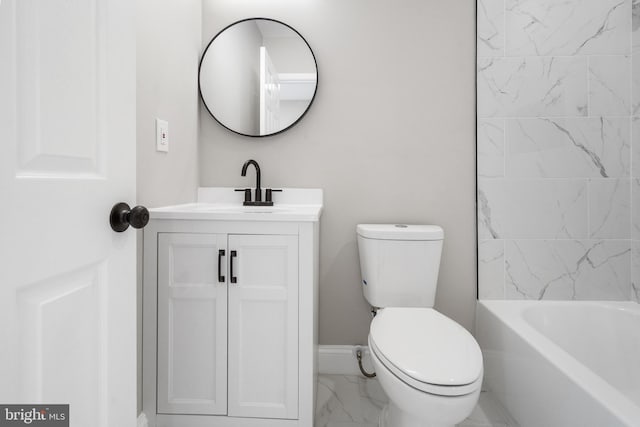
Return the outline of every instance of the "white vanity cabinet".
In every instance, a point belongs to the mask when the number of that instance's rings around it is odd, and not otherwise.
[[[270,418],[298,419],[298,237],[290,235],[246,235],[158,233],[158,412],[177,414],[204,414]]]
[[[152,210],[150,224],[144,229],[143,409],[153,427],[256,426],[312,426],[316,385],[317,315],[318,216],[269,216],[270,211],[247,213],[237,219],[225,211],[224,215],[194,216],[188,212],[172,215]]]

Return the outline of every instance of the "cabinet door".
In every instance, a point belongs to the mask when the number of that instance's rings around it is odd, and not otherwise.
[[[294,419],[298,416],[298,236],[262,235],[230,235],[228,241],[230,254],[229,309],[228,365],[229,369],[228,412],[229,416]]]
[[[218,265],[219,251],[224,250],[226,255],[226,235],[201,234],[160,233],[158,240],[158,359],[157,386],[158,412],[169,414],[226,414],[227,360],[227,291],[226,280],[218,277]],[[220,274],[225,274],[225,256],[223,256]]]

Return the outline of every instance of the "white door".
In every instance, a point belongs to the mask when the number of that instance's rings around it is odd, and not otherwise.
[[[227,255],[225,234],[205,234],[159,233],[158,244],[158,357],[157,380],[158,412],[166,414],[227,414],[227,285],[225,271]]]
[[[298,415],[298,237],[283,235],[230,235],[228,239],[229,254],[228,363],[228,416],[296,419]]]
[[[267,135],[281,130],[279,125],[280,121],[280,85],[278,72],[269,56],[266,47],[262,46],[260,49],[260,135]]]
[[[136,343],[135,232],[115,233],[109,228],[109,213],[114,202],[135,202],[135,3],[128,0],[4,0],[0,1],[0,221],[0,403],[70,404],[71,427],[124,427],[136,425]]]

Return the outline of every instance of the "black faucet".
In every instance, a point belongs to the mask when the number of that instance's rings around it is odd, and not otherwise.
[[[255,160],[251,159],[244,163],[241,173],[241,176],[246,176],[247,169],[249,165],[253,165],[256,170],[256,179],[255,200],[251,200],[251,188],[237,189],[235,191],[244,192],[244,199],[243,206],[273,206],[273,192],[282,192],[282,189],[274,189],[268,188],[266,191],[266,200],[262,202],[261,176],[261,172],[258,164]]]
[[[254,165],[256,172],[256,179],[255,198],[254,202],[261,202],[262,198],[262,192],[260,184],[261,184],[261,175],[260,168],[258,164],[255,160],[251,159],[244,163],[243,168],[242,166],[241,176],[245,177],[247,172],[248,165]]]

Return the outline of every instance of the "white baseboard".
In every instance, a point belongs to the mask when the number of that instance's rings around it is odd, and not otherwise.
[[[144,412],[143,412],[138,416],[137,423],[137,427],[148,427],[148,420]]]
[[[319,345],[318,366],[319,374],[359,375],[361,375],[355,355],[355,350],[357,346],[345,345]],[[367,372],[374,372],[369,351],[368,346],[360,346],[363,351],[363,366]]]

